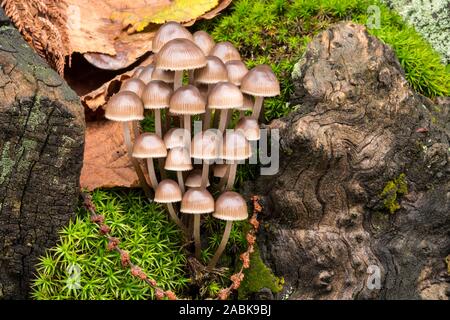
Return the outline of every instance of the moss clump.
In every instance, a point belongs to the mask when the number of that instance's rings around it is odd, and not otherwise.
[[[238,299],[248,299],[251,294],[259,291],[263,288],[269,288],[273,293],[277,293],[282,290],[284,282],[283,278],[276,277],[273,273],[270,268],[265,265],[261,258],[259,250],[256,248],[250,259],[250,268],[244,271],[244,278],[238,291]]]
[[[388,182],[385,186],[383,190],[380,195],[383,200],[384,207],[393,215],[400,207],[399,200],[400,197],[408,192],[407,182],[406,179],[406,175],[403,173],[393,180]]]
[[[98,233],[98,227],[90,221],[88,212],[80,208],[76,219],[63,229],[58,244],[44,255],[37,266],[37,274],[33,284],[33,298],[38,299],[78,299],[99,300],[122,299],[153,299],[153,290],[144,282],[132,276],[129,269],[122,267],[119,255],[106,249],[107,239]],[[117,191],[94,191],[93,200],[97,208],[97,213],[105,216],[105,223],[111,227],[111,236],[121,239],[120,247],[130,253],[131,261],[140,267],[163,288],[179,292],[184,289],[188,281],[184,269],[187,260],[183,252],[181,235],[176,225],[168,221],[167,216],[160,206],[146,202],[142,196],[135,192],[126,193]]]

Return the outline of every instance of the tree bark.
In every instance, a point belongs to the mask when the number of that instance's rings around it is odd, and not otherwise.
[[[432,103],[412,91],[405,80],[404,73],[392,49],[368,34],[363,26],[342,22],[319,34],[310,44],[305,55],[296,66],[293,74],[295,87],[292,105],[299,105],[298,111],[272,123],[271,129],[280,129],[280,171],[274,176],[260,176],[250,191],[262,195],[264,208],[262,228],[258,240],[263,259],[278,276],[283,276],[286,283],[278,298],[287,295],[292,299],[447,299],[450,293],[448,286],[449,276],[445,259],[450,252],[450,189],[449,132],[439,122],[443,117],[432,115],[423,102],[437,110]],[[380,272],[380,288],[376,287],[373,273],[378,267]]]
[[[43,254],[46,248],[54,245],[58,237],[57,231],[73,216],[79,193],[79,176],[82,164],[84,139],[84,113],[78,97],[67,85],[25,42],[0,9],[0,187],[0,299],[15,299],[28,297],[30,281],[39,256]]]

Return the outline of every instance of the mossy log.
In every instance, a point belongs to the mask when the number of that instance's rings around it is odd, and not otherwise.
[[[262,195],[265,208],[258,242],[263,259],[286,283],[280,297],[288,296],[292,299],[447,299],[450,294],[446,258],[450,251],[450,186],[449,133],[438,117],[432,115],[433,103],[415,93],[405,80],[404,73],[392,49],[368,33],[363,26],[343,22],[319,34],[309,45],[305,55],[294,69],[295,92],[291,102],[299,108],[290,115],[271,124],[271,129],[280,129],[280,170],[276,176],[261,176],[252,187],[252,192]]]
[[[79,191],[79,176],[82,164],[84,139],[84,112],[77,96],[67,85],[64,80],[43,61],[26,43],[18,32],[0,9],[0,179],[0,298],[9,299],[26,298],[29,291],[29,281],[38,257],[44,253],[45,249],[55,244],[59,228],[67,223],[69,219],[74,213]]]

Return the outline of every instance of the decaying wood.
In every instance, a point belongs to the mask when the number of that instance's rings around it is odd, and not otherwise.
[[[77,96],[65,83],[25,42],[0,9],[0,194],[0,298],[25,298],[29,291],[29,282],[38,259],[46,249],[54,245],[58,238],[58,230],[67,223],[74,214],[79,192],[79,177],[83,155],[84,129],[84,111]]]
[[[281,147],[280,172],[274,176],[262,176],[256,181],[252,192],[263,194],[266,207],[263,228],[258,239],[263,258],[279,276],[283,276],[286,282],[284,290],[279,297],[287,294],[292,299],[449,299],[449,279],[445,257],[450,253],[450,187],[449,134],[430,113],[423,103],[423,99],[413,92],[405,80],[403,71],[392,49],[368,34],[363,26],[342,22],[319,34],[312,42],[294,72],[295,94],[291,103],[299,106],[299,110],[271,124],[271,129],[280,129]],[[399,209],[390,214],[383,191],[397,192],[386,188],[400,176],[404,176],[407,187],[406,195],[397,194]],[[379,289],[366,284],[378,267],[381,276]]]

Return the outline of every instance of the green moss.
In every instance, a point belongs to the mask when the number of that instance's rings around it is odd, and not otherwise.
[[[406,175],[403,173],[398,176],[398,177],[391,181],[388,181],[380,195],[383,200],[384,208],[389,211],[391,214],[395,213],[399,208],[400,210],[399,198],[407,193],[408,193],[407,181],[406,180]]]
[[[273,293],[277,293],[282,290],[284,282],[283,278],[276,277],[271,270],[271,269],[266,266],[262,260],[258,249],[255,249],[255,252],[251,255],[250,262],[250,268],[244,271],[244,278],[238,291],[238,295],[239,299],[248,299],[251,294],[259,291],[263,288],[269,288]]]

